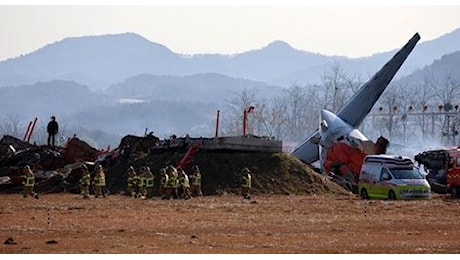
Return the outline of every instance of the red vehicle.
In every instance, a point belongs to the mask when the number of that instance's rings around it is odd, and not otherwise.
[[[431,150],[420,153],[413,158],[425,169],[425,171],[429,174],[425,177],[430,184],[433,192],[443,194],[450,193],[452,198],[456,198],[459,197],[460,189],[460,148],[456,146],[444,149],[436,150]]]

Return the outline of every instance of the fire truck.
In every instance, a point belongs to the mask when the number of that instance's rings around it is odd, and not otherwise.
[[[458,198],[460,195],[460,147],[456,146],[443,149],[426,151],[416,155],[414,159],[428,173],[426,178],[430,185],[433,192],[441,194],[449,194],[450,192],[452,198]]]

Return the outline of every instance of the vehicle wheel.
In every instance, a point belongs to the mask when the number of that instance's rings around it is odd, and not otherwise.
[[[452,186],[454,187],[451,187],[451,198],[454,199],[458,198],[458,190],[456,186]]]
[[[369,197],[366,189],[363,188],[360,193],[360,195],[361,199],[365,200],[370,198]]]
[[[391,200],[396,200],[396,196],[394,191],[392,190],[390,190],[388,195],[388,199]]]

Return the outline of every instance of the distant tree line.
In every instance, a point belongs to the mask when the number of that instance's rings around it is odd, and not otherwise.
[[[283,90],[282,94],[271,99],[258,98],[258,92],[253,90],[245,90],[234,94],[233,98],[227,102],[224,112],[222,131],[225,135],[242,135],[243,111],[250,106],[254,106],[254,110],[248,115],[247,133],[260,136],[267,136],[286,141],[301,142],[310,133],[317,129],[319,122],[319,113],[322,108],[336,113],[365,82],[359,75],[348,75],[340,64],[332,64],[322,76],[322,83],[318,85],[299,86],[295,83]],[[403,79],[392,82],[359,129],[369,138],[374,141],[380,136],[384,136],[391,141],[407,145],[422,145],[428,142],[434,143],[445,144],[457,142],[455,130],[460,127],[459,116],[452,116],[457,113],[455,105],[460,105],[460,80],[450,75],[439,78],[426,73],[423,82],[414,83]]]

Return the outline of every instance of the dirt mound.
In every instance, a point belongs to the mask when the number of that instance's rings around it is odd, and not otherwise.
[[[225,193],[236,193],[240,191],[241,169],[247,166],[251,171],[253,184],[252,189],[255,194],[345,194],[347,193],[343,188],[316,172],[310,167],[289,154],[281,153],[254,153],[219,151],[220,152],[199,151],[196,155],[191,166],[198,165],[200,168],[202,176],[202,187],[203,193],[209,195]],[[128,160],[124,161],[117,161],[113,167],[109,167],[106,176],[108,183],[108,188],[111,193],[116,193],[125,190],[126,185],[125,181],[127,177],[126,169],[131,165],[136,169],[142,166],[147,166],[151,168],[155,178],[154,192],[158,190],[160,176],[158,170],[170,164],[174,165],[184,156],[185,152],[167,152],[148,155],[138,160],[132,161]],[[188,168],[184,169],[188,174],[192,171]]]
[[[344,193],[343,189],[334,183],[317,173],[311,168],[294,157],[285,153],[247,153],[223,152],[215,153],[203,152],[196,155],[195,162],[202,170],[203,179],[209,179],[203,185],[203,190],[212,193],[214,189],[217,193],[221,190],[232,190],[239,189],[241,178],[241,169],[245,167],[250,168],[252,177],[254,193],[293,194],[319,194],[332,193],[339,194]]]

